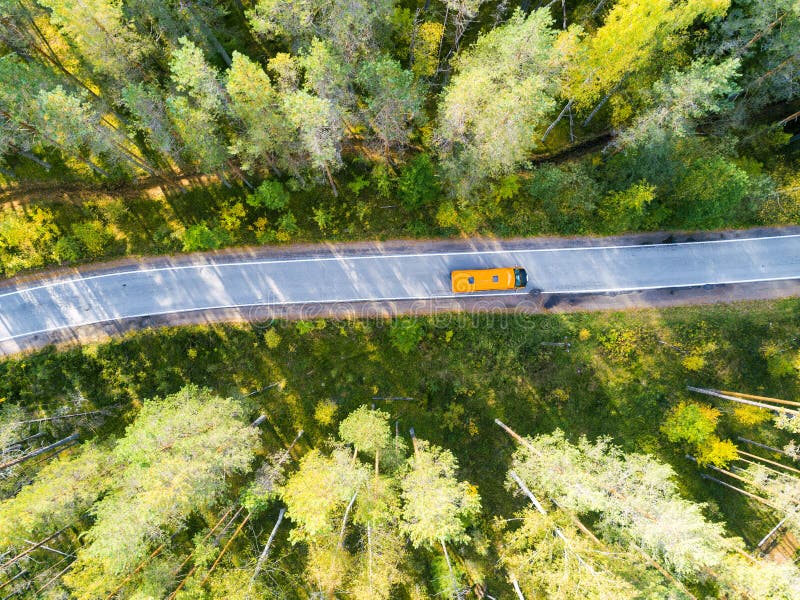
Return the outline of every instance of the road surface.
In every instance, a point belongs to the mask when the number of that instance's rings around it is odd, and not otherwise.
[[[569,247],[544,247],[535,241],[497,242],[490,248],[436,251],[453,246],[429,244],[424,252],[406,251],[369,251],[357,256],[321,246],[301,256],[253,259],[247,256],[197,256],[161,266],[127,265],[108,272],[74,274],[24,283],[9,282],[0,289],[0,355],[20,349],[27,338],[45,339],[60,331],[101,323],[150,316],[239,307],[309,305],[454,298],[449,281],[450,270],[519,265],[527,269],[529,284],[525,290],[488,293],[480,296],[547,294],[590,294],[753,282],[776,282],[800,278],[800,233],[787,235],[666,244]]]

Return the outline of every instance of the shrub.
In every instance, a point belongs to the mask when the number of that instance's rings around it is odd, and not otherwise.
[[[699,465],[713,465],[719,467],[724,467],[729,463],[738,458],[737,446],[729,440],[721,440],[716,436],[710,436],[707,441],[698,448],[698,456],[696,457]]]
[[[387,199],[391,197],[393,181],[388,167],[384,163],[379,163],[374,166],[371,172],[371,177],[372,183],[378,195],[383,198]]]
[[[104,253],[107,247],[113,239],[113,235],[102,222],[95,220],[80,223],[76,223],[71,226],[71,230],[73,235],[80,243],[83,247],[87,256],[92,258],[100,256]]]
[[[686,369],[690,371],[695,372],[699,371],[703,369],[705,365],[705,361],[704,357],[698,354],[690,354],[683,359],[681,365]]]
[[[269,349],[273,349],[277,348],[281,341],[281,337],[276,330],[272,328],[265,332],[264,336],[264,340],[266,345]]]
[[[691,163],[685,176],[678,182],[675,197],[679,204],[676,208],[683,216],[684,222],[691,226],[712,228],[722,226],[731,221],[732,216],[742,211],[750,184],[750,177],[742,168],[724,157],[716,156],[698,160]]]
[[[251,206],[258,207],[263,207],[272,210],[281,210],[287,206],[290,198],[290,196],[281,182],[276,180],[266,180],[258,186],[254,192],[247,196],[246,202]]]
[[[358,196],[363,189],[369,186],[369,180],[365,177],[361,176],[357,176],[355,179],[347,183],[347,188],[354,194],[352,195]]]
[[[278,222],[278,227],[276,233],[277,240],[281,242],[288,242],[290,239],[300,231],[293,213],[287,212],[279,217]]]
[[[603,222],[604,231],[608,233],[616,233],[638,229],[644,224],[647,209],[656,196],[656,188],[643,180],[622,191],[611,191],[601,200],[598,213]]]
[[[53,221],[51,212],[37,207],[32,207],[23,213],[10,209],[0,211],[0,273],[10,276],[23,269],[42,266],[58,231]]]
[[[587,231],[598,199],[598,185],[591,175],[589,167],[581,162],[560,167],[553,165],[544,165],[534,170],[527,190],[535,205],[539,205],[547,215],[552,227],[560,233],[571,234]]]
[[[416,156],[402,171],[398,180],[398,194],[404,206],[409,210],[414,210],[431,203],[439,196],[440,190],[433,161],[428,154],[423,153]]]
[[[718,419],[721,413],[717,409],[693,402],[681,401],[677,406],[670,410],[661,428],[662,431],[671,442],[684,442],[695,445],[703,443],[711,437],[716,427]]]
[[[226,233],[218,228],[211,229],[204,223],[191,226],[187,229],[183,237],[183,251],[197,251],[221,248],[228,240]]]
[[[331,400],[318,401],[315,406],[314,413],[314,420],[319,424],[323,426],[329,426],[334,420],[338,407],[336,403]]]
[[[227,204],[222,207],[219,219],[220,225],[222,229],[229,233],[233,233],[240,229],[242,221],[246,215],[246,211],[244,205],[240,202],[236,202]]]
[[[82,248],[80,243],[74,236],[67,235],[58,239],[54,247],[53,254],[54,258],[60,263],[77,261],[82,257]]]
[[[791,352],[786,351],[773,342],[767,342],[761,346],[761,352],[767,363],[767,371],[774,377],[784,377],[796,374],[795,357]]]
[[[737,405],[733,411],[733,415],[736,420],[743,425],[748,426],[753,426],[762,423],[771,419],[771,416],[768,410],[753,406],[743,405]]]
[[[390,338],[392,345],[402,353],[407,354],[416,347],[421,340],[424,332],[423,331],[422,323],[418,320],[413,318],[400,319],[393,322],[390,329]]]

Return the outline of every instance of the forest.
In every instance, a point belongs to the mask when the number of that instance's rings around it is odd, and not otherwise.
[[[800,300],[609,314],[444,316],[383,321],[306,321],[145,331],[112,341],[0,361],[0,445],[3,449],[0,512],[0,592],[20,598],[563,598],[717,598],[773,600],[797,598],[800,573],[793,562],[800,537],[797,402],[800,385]],[[724,398],[699,394],[687,387],[726,390]],[[770,396],[753,405],[735,392]]]
[[[783,300],[622,312],[530,315],[452,314],[385,320],[304,320],[146,330],[108,341],[43,350],[0,360],[0,600],[21,599],[511,599],[791,600],[800,598],[800,321],[800,300]],[[791,0],[0,0],[0,281],[53,266],[249,245],[469,236],[596,235],[800,224],[800,1]]]
[[[553,1],[549,3],[467,0],[292,1],[3,0],[0,6],[0,180],[7,200],[0,209],[0,267],[6,276],[52,264],[66,264],[128,254],[148,254],[289,241],[447,236],[474,232],[497,235],[616,233],[660,229],[700,229],[795,223],[800,217],[800,181],[797,177],[799,8],[794,0]]]

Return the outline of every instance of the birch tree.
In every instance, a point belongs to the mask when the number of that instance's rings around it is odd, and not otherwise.
[[[569,67],[566,72],[564,96],[572,100],[577,110],[589,110],[600,100],[619,86],[627,75],[648,67],[658,52],[674,42],[674,36],[683,32],[698,19],[707,21],[726,13],[730,0],[656,0],[649,2],[640,2],[636,0],[618,0],[608,12],[601,27],[590,35],[581,34],[580,41],[569,61]]]

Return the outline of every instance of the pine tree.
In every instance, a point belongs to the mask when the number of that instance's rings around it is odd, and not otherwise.
[[[470,190],[489,177],[497,177],[508,173],[523,160],[536,145],[546,119],[555,106],[559,60],[555,47],[556,33],[551,27],[552,19],[547,10],[542,8],[526,17],[519,10],[503,25],[481,36],[474,46],[459,56],[451,83],[444,91],[439,110],[440,122],[435,135],[452,186],[460,197],[467,198]]]
[[[219,398],[206,389],[188,386],[173,395],[145,402],[136,418],[112,451],[112,464],[118,473],[109,492],[92,508],[96,520],[85,535],[87,544],[80,549],[71,573],[64,580],[82,598],[103,597],[159,544],[186,527],[186,520],[193,512],[203,512],[213,506],[227,489],[228,476],[248,471],[259,443],[258,431],[247,423],[245,405],[238,400]]]

